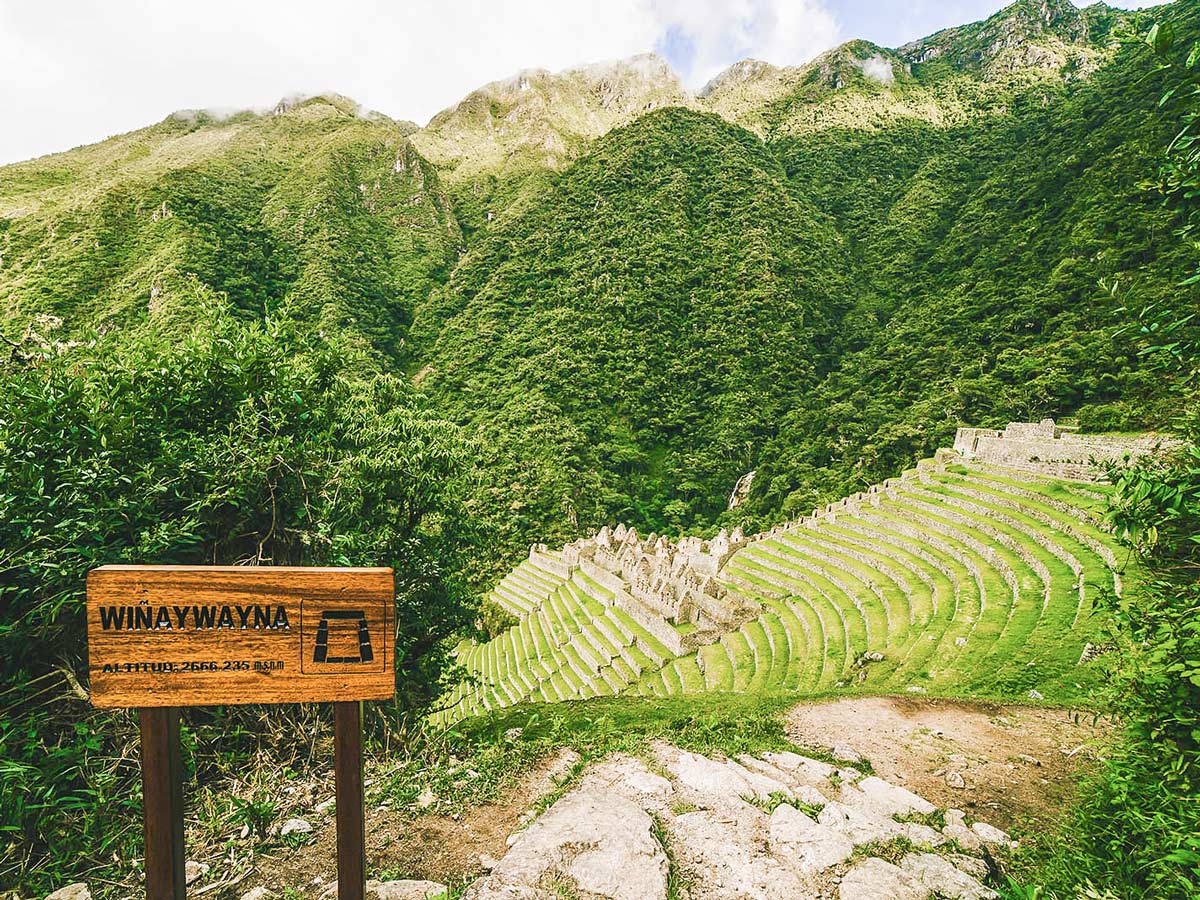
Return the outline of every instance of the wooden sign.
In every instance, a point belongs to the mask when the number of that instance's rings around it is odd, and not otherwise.
[[[90,571],[86,588],[90,683],[93,704],[100,707],[146,707],[387,699],[394,695],[393,573],[390,568],[354,569],[263,567],[106,566]]]
[[[390,699],[394,694],[393,569],[166,566],[117,566],[92,569],[87,579],[87,618],[91,699],[96,707],[139,707],[144,805],[146,900],[186,900],[181,748],[179,706],[334,701],[338,893],[341,900],[364,900],[365,866],[360,702],[365,699]]]

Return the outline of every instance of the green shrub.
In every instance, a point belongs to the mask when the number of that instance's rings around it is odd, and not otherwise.
[[[440,691],[449,663],[446,638],[471,623],[471,594],[457,575],[470,529],[460,497],[469,448],[458,429],[423,412],[403,380],[374,373],[363,351],[349,342],[318,337],[279,322],[248,323],[196,283],[188,297],[136,329],[94,337],[82,346],[23,345],[0,370],[0,677],[0,751],[4,776],[0,787],[0,885],[37,893],[108,863],[115,851],[125,869],[136,854],[138,802],[130,715],[93,713],[86,703],[84,622],[85,572],[104,563],[153,563],[391,565],[396,569],[397,693],[390,715],[421,707]],[[259,718],[288,715],[288,709],[229,708],[189,711],[198,778],[212,777],[254,748]]]
[[[1110,677],[1110,706],[1126,724],[1097,777],[1085,790],[1065,842],[1043,849],[1037,876],[1064,897],[1107,889],[1126,899],[1187,900],[1200,896],[1200,664],[1200,391],[1200,334],[1193,312],[1156,304],[1129,307],[1126,337],[1163,387],[1183,398],[1174,428],[1189,444],[1168,460],[1146,460],[1110,471],[1116,486],[1109,521],[1146,570],[1138,588],[1108,601],[1119,652]],[[1155,25],[1144,38],[1176,84],[1163,97],[1162,105],[1180,113],[1184,125],[1172,144],[1160,178],[1167,200],[1182,216],[1181,238],[1192,239],[1200,222],[1200,42],[1193,44],[1183,63],[1169,24]],[[1200,266],[1185,284],[1200,282]]]
[[[518,624],[518,620],[511,614],[494,601],[490,599],[486,599],[481,603],[479,621],[483,632],[489,640]]]

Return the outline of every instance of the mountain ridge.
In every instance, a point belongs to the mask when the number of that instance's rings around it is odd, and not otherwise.
[[[287,95],[269,108],[176,109],[157,124],[179,121],[197,125],[216,125],[327,107],[345,115],[391,123],[414,136],[416,145],[429,160],[454,172],[465,161],[461,145],[464,135],[453,133],[497,126],[494,105],[506,106],[515,124],[538,128],[538,133],[519,142],[526,149],[545,151],[545,163],[554,168],[569,159],[572,143],[598,136],[638,114],[667,104],[706,109],[744,126],[748,123],[732,116],[711,98],[762,81],[776,82],[772,89],[754,91],[757,102],[772,101],[816,70],[835,88],[845,87],[835,70],[847,62],[863,70],[863,63],[875,56],[904,68],[945,57],[963,68],[978,67],[985,52],[977,47],[982,37],[993,55],[1012,47],[994,40],[999,32],[1008,32],[1017,47],[1028,46],[1033,38],[1050,34],[1057,42],[1086,46],[1096,21],[1103,24],[1103,37],[1129,12],[1098,2],[1080,10],[1069,0],[1016,0],[983,21],[944,29],[892,49],[858,38],[849,39],[805,62],[778,65],[750,58],[733,63],[695,91],[686,88],[677,72],[656,52],[644,52],[625,58],[581,64],[553,72],[544,68],[527,68],[480,86],[455,103],[434,114],[424,126],[363,107],[353,99],[333,92]],[[539,112],[554,113],[555,105],[571,99],[572,82],[594,96],[594,103],[584,103],[573,123],[536,122],[521,99],[522,93],[540,97]],[[503,164],[515,151],[495,138],[482,160],[466,167],[465,175]],[[56,157],[142,133],[153,125],[88,144],[1,166],[0,170]],[[1035,52],[1027,61],[1032,67],[1053,69],[1052,62],[1067,65],[1058,55]],[[890,85],[892,75],[872,79]]]
[[[867,41],[851,41],[792,71],[746,62],[697,99],[658,57],[572,70],[568,107],[556,107],[557,77],[536,70],[496,83],[438,121],[468,125],[487,140],[487,165],[435,163],[420,150],[429,133],[362,112],[354,101],[333,94],[221,119],[186,113],[100,144],[0,170],[0,304],[11,341],[44,315],[63,322],[50,340],[65,344],[92,329],[137,329],[151,316],[184,315],[197,282],[249,318],[286,316],[368,345],[378,366],[409,376],[433,408],[484,438],[475,508],[497,535],[489,570],[530,540],[561,539],[610,517],[655,531],[709,529],[728,517],[724,500],[738,477],[760,470],[741,516],[769,521],[885,478],[934,448],[959,419],[980,424],[1073,415],[1100,429],[1161,425],[1165,398],[1155,399],[1145,366],[1113,345],[1097,279],[1120,283],[1123,302],[1184,304],[1178,248],[1164,247],[1169,215],[1148,200],[1144,159],[1165,139],[1152,116],[1158,83],[1142,76],[1136,48],[1112,42],[1115,12],[1090,6],[1086,40],[1104,51],[1097,69],[957,70],[945,56],[919,63]],[[1021,37],[1055,25],[1055,8],[1022,2],[1009,15],[964,27],[970,39],[1012,26]],[[1183,34],[1197,29],[1194,4],[1169,7]],[[511,135],[490,135],[516,109]],[[1085,39],[1072,19],[1063,33]]]

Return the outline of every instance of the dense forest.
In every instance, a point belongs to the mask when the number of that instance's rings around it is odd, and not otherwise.
[[[1144,162],[1170,140],[1170,123],[1153,114],[1167,76],[1147,72],[1146,49],[1128,41],[1132,17],[1106,8],[1022,2],[992,18],[893,52],[854,41],[799,69],[775,71],[769,92],[754,81],[718,80],[705,97],[685,99],[665,66],[612,71],[601,101],[633,110],[640,95],[665,105],[595,138],[568,130],[601,88],[574,75],[546,87],[555,102],[525,111],[527,92],[476,94],[420,132],[331,97],[216,121],[201,113],[180,113],[143,132],[0,171],[0,292],[7,340],[77,341],[88,330],[142,329],[196,280],[247,320],[276,317],[357,342],[386,370],[407,376],[434,412],[467,427],[481,451],[469,505],[490,537],[472,567],[479,586],[535,540],[561,541],[618,518],[646,530],[680,533],[727,523],[768,524],[888,477],[945,442],[957,424],[1073,416],[1087,430],[1124,430],[1167,425],[1174,396],[1131,350],[1110,341],[1121,307],[1192,304],[1194,289],[1178,290],[1188,250],[1172,237],[1175,213],[1160,203]],[[481,163],[501,152],[479,118],[484,99],[531,135],[555,130],[572,149],[547,162],[518,143],[499,168]],[[725,501],[737,478],[757,469],[749,504],[730,516]],[[1169,9],[1181,33],[1195,28],[1195,9],[1182,3]],[[890,83],[864,75],[865,57],[891,65]]]
[[[449,640],[472,629],[478,593],[536,541],[560,543],[616,520],[668,534],[710,533],[721,525],[767,526],[895,474],[948,441],[957,425],[1072,417],[1084,431],[1177,430],[1195,438],[1195,158],[1194,81],[1200,5],[1180,0],[1145,17],[1057,0],[1020,0],[991,19],[891,51],[856,41],[796,69],[751,68],[694,96],[675,89],[658,68],[623,71],[602,91],[577,77],[552,86],[584,113],[528,125],[563,138],[551,161],[521,145],[478,150],[478,117],[443,114],[422,131],[330,96],[224,118],[184,111],[140,132],[0,170],[0,754],[0,883],[49,887],[59,873],[130,858],[130,719],[115,717],[101,740],[81,695],[83,573],[99,562],[393,564],[398,572],[400,688],[390,722],[427,707],[450,679]],[[1131,643],[1164,640],[1194,686],[1195,594],[1178,573],[1194,573],[1195,461],[1130,475],[1120,526],[1162,575],[1158,607],[1122,611]],[[1179,798],[1195,785],[1195,688],[1154,682],[1144,661],[1129,666],[1123,710],[1139,722],[1155,707],[1173,718],[1145,730],[1089,815],[1126,828],[1090,851],[1094,878],[1127,849],[1128,835],[1185,834],[1186,811],[1133,825],[1112,812],[1150,780],[1164,732],[1188,760],[1168,793]],[[226,765],[254,748],[242,710],[212,710],[189,720],[190,767],[222,732]],[[613,91],[626,92],[600,135],[578,124]],[[726,509],[734,482],[757,471],[747,503]],[[1164,852],[1194,869],[1200,849],[1182,839]],[[1174,896],[1140,872],[1128,876],[1148,896]],[[472,95],[498,117],[517,99]]]
[[[412,339],[424,390],[455,418],[477,429],[490,448],[479,503],[499,533],[514,541],[557,540],[617,518],[670,534],[736,521],[765,526],[886,478],[950,440],[955,426],[1070,416],[1094,432],[1165,426],[1178,397],[1130,348],[1111,341],[1124,306],[1189,307],[1196,294],[1176,287],[1187,268],[1188,250],[1172,237],[1175,213],[1161,205],[1144,161],[1169,143],[1171,123],[1153,115],[1166,75],[1146,76],[1147,50],[1119,42],[1118,29],[1106,20],[1110,62],[1084,81],[1024,69],[993,76],[939,62],[916,65],[892,86],[873,83],[851,66],[843,88],[833,89],[821,63],[790,97],[773,101],[766,141],[710,115],[677,107],[659,110],[607,135],[474,241],[446,284],[416,308]],[[758,470],[749,503],[732,516],[723,510],[737,477]],[[901,110],[933,105],[938,116],[898,115],[884,127],[862,127],[883,104]],[[836,106],[813,125],[798,115],[803,106]],[[1194,28],[1194,9],[1179,8],[1180,29]]]

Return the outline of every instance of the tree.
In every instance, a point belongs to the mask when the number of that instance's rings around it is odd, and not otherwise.
[[[248,323],[196,282],[191,295],[136,329],[94,337],[80,346],[25,345],[0,372],[0,671],[4,685],[0,754],[7,768],[0,795],[5,860],[14,860],[22,887],[45,887],[52,879],[81,870],[127,840],[132,771],[107,769],[104,760],[127,735],[128,719],[90,712],[85,704],[84,578],[91,567],[117,562],[267,565],[391,565],[396,572],[397,713],[421,709],[441,692],[449,669],[448,640],[473,618],[471,596],[459,572],[471,530],[462,501],[470,448],[457,428],[424,412],[405,381],[373,371],[363,349],[348,340],[327,339],[276,320]],[[226,730],[252,745],[254,731],[233,727],[268,715],[261,709],[195,710],[188,716],[199,746]],[[220,746],[224,754],[247,749],[227,736]],[[7,861],[0,882],[14,874]]]

